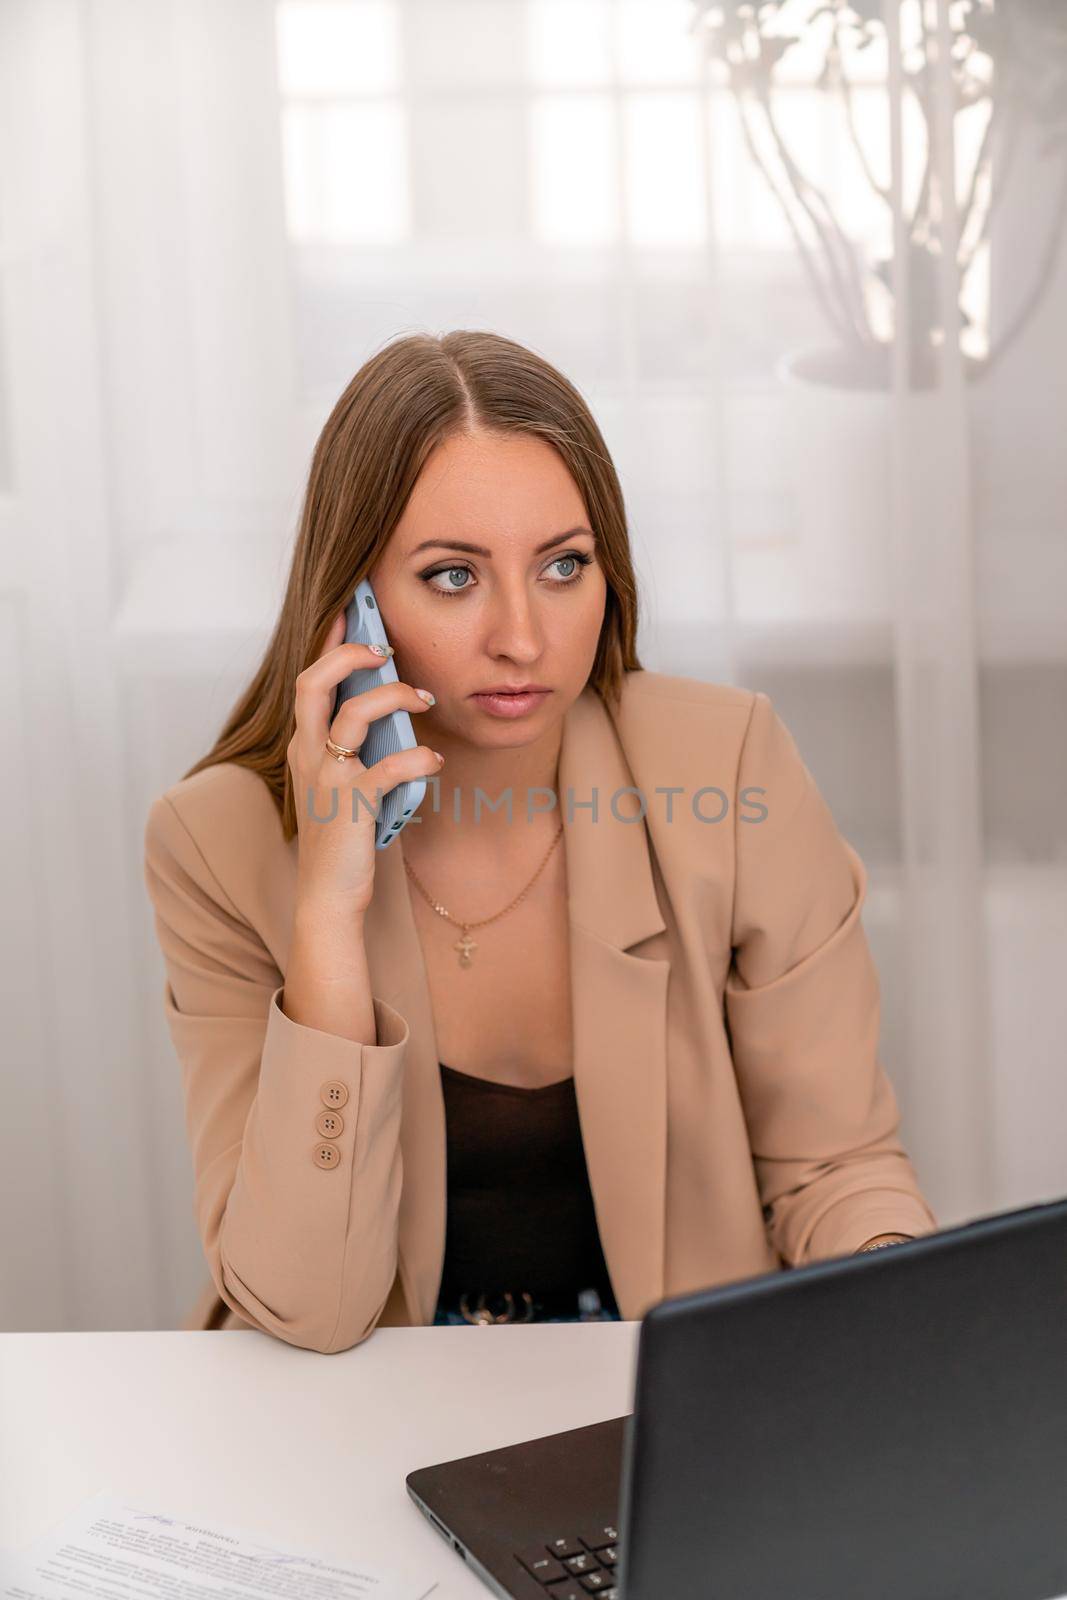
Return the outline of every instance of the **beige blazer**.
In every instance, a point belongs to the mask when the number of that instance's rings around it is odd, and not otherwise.
[[[928,1233],[938,1226],[898,1137],[898,1102],[878,1056],[880,989],[860,918],[867,884],[863,863],[838,830],[787,729],[765,693],[640,670],[628,674],[617,714],[588,687],[564,716],[558,782],[568,884],[575,1087],[592,1191],[606,1259],[622,1316],[634,1320],[661,1297],[851,1251],[881,1232]],[[181,1068],[195,1184],[195,1212],[212,1280],[186,1327],[256,1327],[295,1345],[329,1354],[357,1345],[378,1326],[432,1324],[445,1242],[446,1132],[431,1000],[399,845],[377,853],[374,896],[364,924],[378,1042],[367,1046],[291,1021],[280,1007],[296,888],[298,840],[284,841],[277,807],[259,775],[228,762],[178,782],[152,803],[145,832],[145,873],[166,970],[162,1004]],[[317,1118],[333,1107],[344,1121],[324,1166]]]

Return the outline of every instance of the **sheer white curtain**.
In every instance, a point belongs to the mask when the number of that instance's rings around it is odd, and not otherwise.
[[[663,0],[11,0],[0,12],[0,284],[1,680],[13,777],[4,787],[5,1101],[0,1158],[39,1231],[29,1238],[20,1206],[0,1220],[3,1327],[177,1326],[202,1282],[177,1068],[160,1013],[162,971],[139,878],[146,804],[201,754],[263,645],[277,604],[311,445],[340,388],[381,341],[409,330],[488,326],[534,346],[566,371],[592,402],[624,479],[644,602],[640,649],[645,666],[767,690],[871,876],[865,923],[883,979],[883,1058],[902,1100],[905,1137],[942,1221],[1067,1192],[1064,984],[1058,979],[1067,909],[1063,391],[1067,335],[1064,251],[1064,35],[1054,4],[867,0],[855,7],[764,6],[757,36],[734,4]]]

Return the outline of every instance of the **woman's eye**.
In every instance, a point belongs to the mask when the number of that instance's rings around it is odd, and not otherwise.
[[[556,586],[572,583],[580,581],[583,575],[583,569],[591,563],[593,559],[592,555],[576,552],[570,552],[554,559],[550,566],[565,566],[569,569]]]
[[[461,566],[447,569],[443,569],[431,574],[427,575],[427,581],[431,582],[431,586],[439,589],[439,592],[459,591],[470,585],[453,582],[459,575],[469,575],[469,569]],[[447,585],[438,586],[431,581],[436,578],[448,579]]]

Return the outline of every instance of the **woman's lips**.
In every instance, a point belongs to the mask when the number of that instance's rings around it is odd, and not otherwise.
[[[483,709],[491,715],[507,718],[516,718],[524,715],[541,704],[551,691],[547,690],[519,693],[475,693],[471,698]]]

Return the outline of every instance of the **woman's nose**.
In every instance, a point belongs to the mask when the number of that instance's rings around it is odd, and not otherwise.
[[[535,599],[520,583],[500,590],[491,603],[488,620],[488,642],[491,652],[532,657],[537,655],[541,648],[541,628],[537,617]]]

